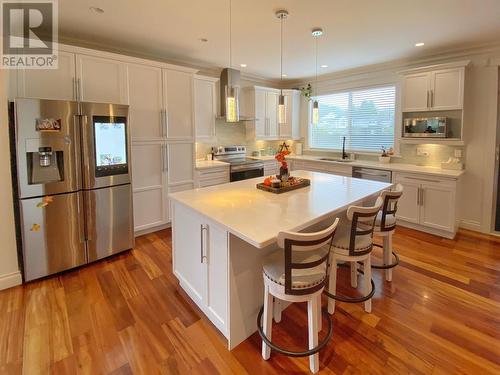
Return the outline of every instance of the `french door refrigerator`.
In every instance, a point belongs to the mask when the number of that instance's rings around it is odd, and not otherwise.
[[[130,165],[131,161],[128,116],[128,106],[123,105],[17,98],[11,109],[13,143],[13,158],[15,177],[14,189],[17,200],[18,237],[21,241],[24,280],[28,281],[82,265],[134,247],[132,198]]]

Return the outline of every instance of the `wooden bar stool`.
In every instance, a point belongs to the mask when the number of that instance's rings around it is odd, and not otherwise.
[[[262,338],[262,357],[266,360],[270,358],[271,349],[288,356],[298,357],[309,356],[310,360],[310,370],[315,374],[319,369],[319,352],[329,341],[333,332],[331,318],[326,314],[329,323],[327,337],[318,345],[318,333],[321,320],[321,295],[327,282],[331,245],[339,220],[337,218],[332,225],[321,231],[312,233],[280,232],[278,236],[278,245],[281,249],[270,254],[263,262],[263,274],[265,290],[264,295],[264,305],[258,314],[257,323],[258,331]],[[284,349],[272,343],[273,297],[289,302],[308,302],[308,321],[309,351],[295,352]]]
[[[328,312],[333,315],[335,308],[335,300],[350,303],[357,303],[364,302],[366,312],[371,312],[371,299],[375,290],[374,282],[371,278],[371,253],[373,246],[373,234],[375,222],[378,213],[382,206],[383,200],[379,196],[373,207],[364,207],[352,206],[348,208],[346,218],[339,224],[336,235],[333,239],[330,260],[331,265],[330,269],[328,290],[324,293],[329,297],[328,304]],[[364,296],[359,298],[352,298],[336,295],[337,265],[339,261],[349,263],[351,270],[351,287],[357,287],[357,262],[363,263],[364,275]]]
[[[403,193],[403,187],[401,184],[397,184],[393,191],[383,191],[380,196],[383,200],[383,205],[381,210],[378,214],[375,223],[374,234],[383,238],[383,246],[376,244],[373,245],[375,246],[383,248],[383,264],[381,265],[372,264],[372,268],[385,270],[385,277],[388,282],[392,281],[392,269],[399,264],[399,258],[393,249],[392,242],[392,237],[396,228],[396,220],[397,204],[399,199]],[[392,257],[394,257],[394,261],[390,262]]]

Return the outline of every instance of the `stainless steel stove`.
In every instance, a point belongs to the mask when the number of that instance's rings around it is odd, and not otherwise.
[[[264,176],[264,164],[262,161],[246,157],[246,146],[218,146],[214,155],[214,160],[224,161],[230,164],[230,182],[259,177]]]

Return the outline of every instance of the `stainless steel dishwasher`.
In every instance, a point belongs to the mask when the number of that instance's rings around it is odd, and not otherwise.
[[[352,167],[352,177],[363,179],[371,180],[390,183],[392,182],[392,172],[388,170],[376,169],[372,168],[360,167]]]

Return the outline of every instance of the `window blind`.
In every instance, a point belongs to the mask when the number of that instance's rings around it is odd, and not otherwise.
[[[352,151],[378,151],[383,147],[389,148],[394,146],[395,104],[395,86],[387,86],[323,95],[317,97],[319,105],[319,123],[315,125],[311,123],[309,127],[309,146],[312,148],[334,150],[342,149],[342,142],[344,135],[346,139],[346,149]]]

